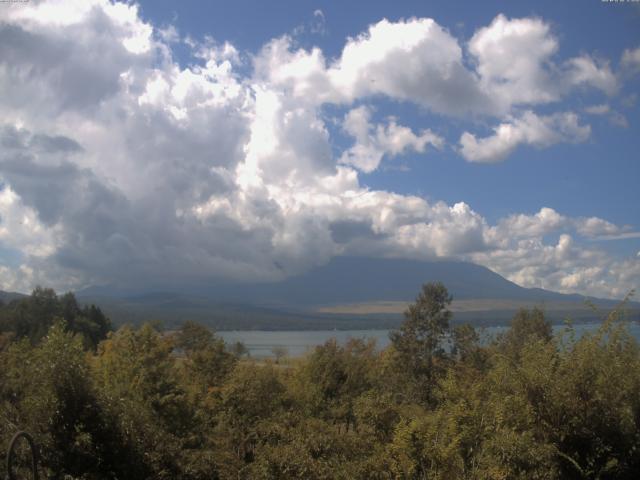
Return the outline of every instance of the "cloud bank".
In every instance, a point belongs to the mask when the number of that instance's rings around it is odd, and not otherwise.
[[[546,22],[537,18],[508,19],[501,14],[464,44],[433,19],[382,20],[346,42],[339,57],[328,60],[320,49],[297,49],[288,35],[273,40],[256,53],[239,51],[231,44],[182,37],[175,27],[158,28],[142,20],[136,5],[94,0],[79,2],[35,2],[8,6],[0,11],[0,84],[5,94],[0,99],[0,259],[0,289],[26,291],[38,283],[64,289],[107,283],[127,286],[226,281],[272,281],[302,272],[339,255],[374,255],[420,259],[455,258],[481,263],[522,285],[605,296],[620,296],[640,283],[640,259],[620,259],[579,239],[604,239],[634,235],[633,229],[598,218],[569,218],[548,207],[536,213],[512,215],[492,224],[465,202],[453,204],[364,187],[361,178],[408,152],[429,156],[449,147],[471,162],[503,162],[520,147],[546,148],[559,142],[585,142],[591,134],[590,126],[573,111],[538,114],[535,107],[552,104],[580,89],[595,89],[613,97],[638,62],[636,49],[623,52],[619,71],[587,55],[557,61],[558,42]],[[380,96],[417,105],[447,119],[470,118],[493,126],[489,137],[463,130],[452,145],[437,128],[414,131],[395,117],[376,119],[374,100]],[[194,63],[181,66],[171,47],[179,42],[191,49]],[[330,119],[324,109],[329,104],[345,112]],[[336,127],[351,143],[342,149],[336,138]]]

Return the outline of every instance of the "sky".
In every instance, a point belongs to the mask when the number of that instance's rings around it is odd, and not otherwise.
[[[560,2],[400,2],[258,1],[210,2],[153,0],[137,3],[100,0],[29,2],[0,3],[0,289],[27,292],[38,284],[66,291],[96,285],[157,288],[236,282],[274,281],[310,270],[338,256],[358,255],[423,260],[454,259],[481,264],[523,286],[618,299],[640,285],[640,134],[640,3],[591,0]]]

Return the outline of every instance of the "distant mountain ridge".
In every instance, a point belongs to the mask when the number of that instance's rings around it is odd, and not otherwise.
[[[453,261],[420,261],[358,257],[337,257],[325,265],[310,270],[303,274],[273,283],[239,283],[182,285],[161,289],[144,285],[134,288],[120,288],[113,286],[97,286],[78,291],[76,295],[80,303],[97,305],[117,324],[158,320],[168,328],[174,328],[189,320],[201,322],[219,330],[302,330],[394,328],[401,322],[403,309],[419,294],[422,283],[442,281],[454,297],[454,322],[469,322],[476,325],[503,325],[508,323],[517,309],[541,306],[553,322],[561,322],[568,317],[579,323],[597,321],[601,316],[585,305],[586,297],[576,294],[568,295],[537,288],[523,288],[484,267],[469,263]],[[619,300],[591,299],[603,313],[616,305]],[[629,302],[630,319],[640,320],[640,303]],[[0,299],[6,303],[24,295],[18,293],[0,292]]]
[[[180,294],[205,298],[211,301],[276,306],[305,307],[376,301],[413,301],[423,283],[441,281],[448,289],[455,299],[496,299],[525,300],[534,302],[557,301],[583,301],[586,297],[575,294],[564,294],[537,288],[523,288],[485,267],[470,263],[455,261],[437,261],[431,262],[400,259],[387,259],[363,257],[336,257],[327,264],[299,275],[274,283],[223,284],[210,286],[186,286],[179,290],[167,292],[136,290],[122,290],[111,287],[94,287],[77,292],[78,297],[103,297],[156,300],[174,298]],[[615,300],[603,300],[598,301],[615,303]]]
[[[0,291],[0,301],[4,303],[8,303],[12,301],[13,300],[19,299],[25,297],[26,295],[21,293],[15,292]]]
[[[568,295],[537,288],[523,288],[484,267],[469,263],[452,261],[431,262],[359,257],[339,257],[306,273],[274,283],[263,283],[203,285],[187,285],[163,289],[93,287],[75,293],[81,302],[98,304],[117,323],[137,323],[150,320],[160,320],[168,328],[175,328],[186,320],[199,321],[219,330],[300,330],[395,328],[400,324],[405,306],[414,300],[424,282],[442,281],[453,296],[454,322],[468,322],[478,325],[507,325],[517,309],[541,306],[553,322],[561,322],[568,317],[579,323],[597,321],[601,316],[585,305],[586,297],[575,294]],[[589,299],[604,312],[618,304],[618,300],[602,299]],[[630,302],[633,318],[640,318],[640,304]]]

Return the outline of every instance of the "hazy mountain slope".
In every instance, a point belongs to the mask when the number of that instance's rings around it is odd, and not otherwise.
[[[273,305],[293,307],[303,307],[374,301],[412,301],[423,283],[435,281],[442,281],[456,299],[500,299],[542,301],[582,301],[583,297],[579,295],[566,295],[540,289],[529,289],[523,288],[484,267],[469,263],[448,261],[424,262],[400,259],[383,259],[359,257],[337,257],[327,264],[311,270],[303,274],[275,283],[202,285],[186,285],[171,288],[170,293],[161,293],[146,291],[142,288],[134,290],[120,290],[109,286],[93,288],[78,292],[78,296],[91,297],[101,296],[133,299],[138,298],[150,299],[150,295],[167,300],[175,293],[194,295],[213,301],[261,305]]]
[[[241,292],[260,302],[278,303],[294,305],[319,305],[378,300],[403,300],[410,301],[414,299],[423,283],[435,281],[442,281],[456,299],[479,298],[491,298],[537,300],[554,300],[567,299],[577,300],[580,296],[569,296],[538,289],[524,289],[484,267],[469,263],[445,261],[437,262],[422,262],[399,259],[380,259],[356,257],[339,257],[324,265],[299,276],[290,278],[278,284],[252,286]],[[234,287],[227,287],[211,293],[217,297],[220,293],[222,298],[242,298],[237,296]]]
[[[0,291],[0,299],[3,303],[7,303],[13,300],[18,299],[25,297],[25,295],[21,293],[16,292],[12,292]]]
[[[253,286],[250,291],[255,298],[270,302],[299,305],[320,305],[377,300],[412,300],[418,292],[422,284],[431,281],[442,281],[456,298],[516,297],[520,292],[520,287],[484,268],[472,264],[457,262],[418,262],[406,260],[390,259],[352,258],[336,258],[326,265],[319,267],[299,276],[287,279],[283,282],[266,286]]]
[[[585,298],[579,295],[566,295],[539,289],[522,288],[484,267],[464,262],[420,262],[405,260],[349,257],[335,259],[326,265],[281,282],[269,284],[229,284],[213,286],[195,285],[184,285],[172,292],[144,291],[142,287],[135,290],[109,287],[95,287],[77,293],[79,300],[98,304],[118,323],[158,319],[170,328],[188,319],[200,321],[221,329],[261,329],[386,328],[397,324],[401,320],[402,304],[412,302],[423,283],[441,280],[460,303],[454,306],[455,318],[459,321],[469,321],[481,324],[506,323],[519,306],[542,305],[554,321],[560,321],[570,315],[577,321],[588,321],[598,318],[584,304]],[[394,302],[400,307],[385,312],[371,308],[367,313],[368,305],[387,301]],[[601,308],[606,309],[616,304],[616,300],[594,300]],[[326,306],[357,306],[333,309]],[[637,311],[639,303],[631,306]],[[455,308],[464,303],[464,308]]]

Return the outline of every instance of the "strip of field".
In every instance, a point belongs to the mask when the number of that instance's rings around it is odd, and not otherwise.
[[[462,300],[453,300],[451,307],[451,312],[481,312],[513,310],[517,310],[520,308],[531,308],[536,306],[548,311],[583,311],[591,308],[585,304],[577,302],[536,302],[525,300],[487,299],[466,299]],[[357,315],[380,314],[398,314],[404,312],[408,305],[408,302],[396,301],[376,301],[378,302],[359,303],[319,307],[315,310],[319,313],[339,314],[346,315],[352,314]]]

